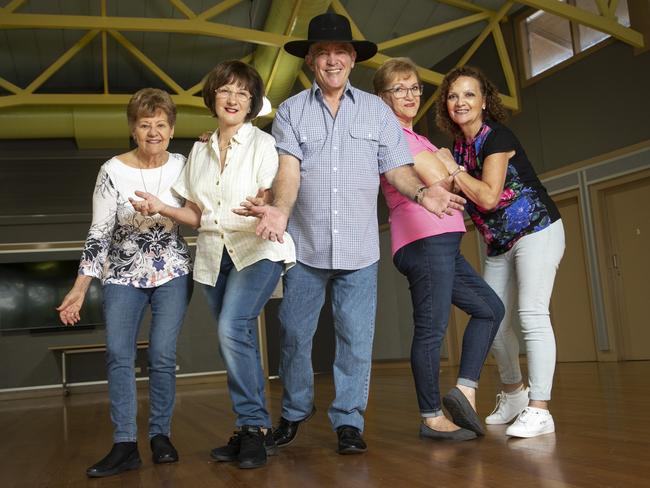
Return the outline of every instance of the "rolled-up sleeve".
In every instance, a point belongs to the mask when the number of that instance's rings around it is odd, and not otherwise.
[[[380,124],[378,157],[379,171],[382,174],[403,165],[413,164],[413,159],[406,139],[397,119],[391,110],[386,105],[384,110],[382,110],[382,123]]]
[[[293,156],[300,160],[304,159],[300,146],[300,142],[297,137],[295,132],[291,125],[291,121],[289,105],[285,102],[278,107],[272,128],[272,134],[275,139],[278,154],[285,154]]]

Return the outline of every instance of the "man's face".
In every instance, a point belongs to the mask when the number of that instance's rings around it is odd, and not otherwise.
[[[356,52],[350,43],[329,42],[321,42],[312,45],[305,59],[307,64],[314,73],[316,81],[323,92],[328,93],[336,92],[343,89],[347,81],[356,57]]]

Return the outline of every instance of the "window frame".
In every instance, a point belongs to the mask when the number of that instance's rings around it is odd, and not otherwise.
[[[517,56],[520,85],[523,89],[581,60],[595,52],[613,43],[615,40],[610,34],[604,39],[584,50],[577,52],[575,51],[580,48],[579,29],[579,23],[567,19],[570,25],[571,37],[571,41],[574,54],[570,57],[534,76],[528,77],[528,65],[531,63],[528,55],[528,46],[529,40],[525,33],[523,25],[529,16],[540,10],[532,7],[526,7],[517,13],[514,18],[513,23]],[[572,0],[567,0],[567,3],[573,4]],[[632,16],[630,13],[630,20]]]

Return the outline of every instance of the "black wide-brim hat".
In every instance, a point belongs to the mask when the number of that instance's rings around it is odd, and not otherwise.
[[[315,17],[310,21],[308,29],[308,39],[297,41],[290,41],[284,45],[285,51],[292,55],[302,58],[306,56],[312,44],[320,42],[339,42],[352,44],[356,52],[356,62],[361,62],[371,58],[377,53],[377,44],[366,40],[353,40],[349,20],[344,16],[333,13],[325,13]]]

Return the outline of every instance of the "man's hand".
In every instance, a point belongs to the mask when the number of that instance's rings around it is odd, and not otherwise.
[[[129,198],[130,203],[132,204],[135,210],[145,216],[152,216],[161,212],[166,206],[161,200],[154,195],[146,192],[139,191],[135,191],[135,195],[143,199],[139,201]]]
[[[458,195],[450,192],[444,187],[449,184],[446,179],[441,181],[428,187],[421,201],[422,206],[440,218],[445,214],[451,215],[453,209],[463,211],[466,200]]]
[[[266,190],[260,189],[255,197],[248,196],[246,201],[242,202],[240,208],[232,209],[233,212],[242,216],[252,216],[260,219],[256,229],[256,234],[263,239],[284,243],[283,237],[288,221],[288,216],[278,208],[265,203],[264,195]]]

